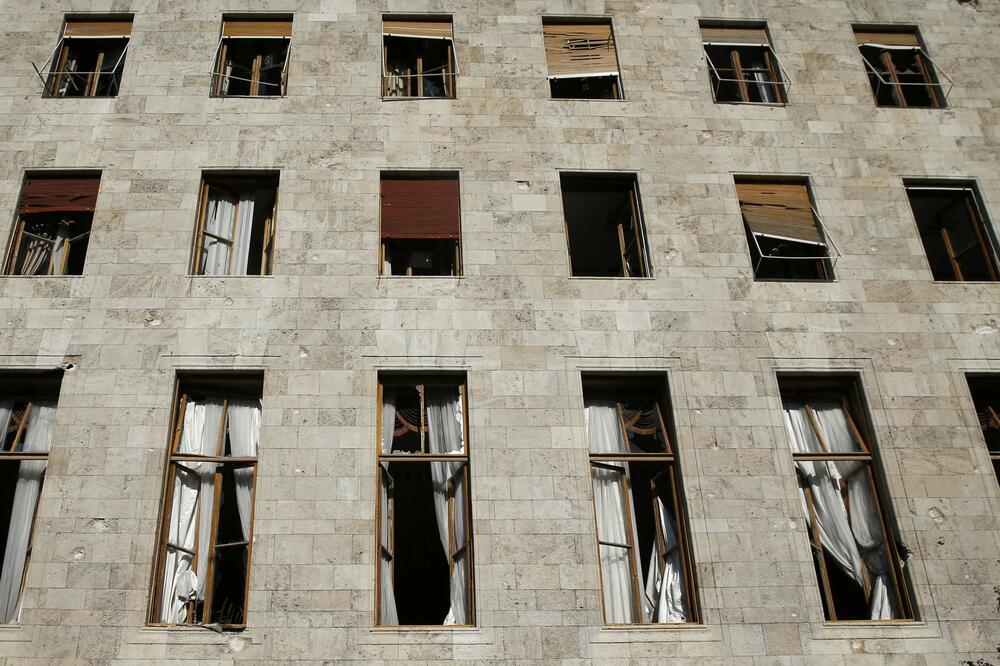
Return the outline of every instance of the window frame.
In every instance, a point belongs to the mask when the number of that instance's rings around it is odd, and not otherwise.
[[[458,100],[457,88],[458,78],[460,74],[456,48],[454,16],[450,14],[408,14],[389,13],[381,15],[380,50],[380,98],[384,101],[411,100]],[[434,23],[448,22],[451,27],[451,35],[446,38],[428,37],[424,39],[441,39],[447,42],[448,71],[443,71],[441,77],[444,96],[408,95],[389,95],[387,88],[387,77],[407,78],[406,84],[410,88],[412,79],[416,77],[418,90],[423,91],[422,57],[417,59],[417,73],[410,75],[389,75],[387,71],[388,65],[388,46],[385,38],[393,36],[386,33],[385,23],[387,22],[398,21]]]
[[[742,104],[778,107],[787,106],[789,102],[788,93],[791,83],[773,45],[768,27],[766,22],[758,22],[701,20],[698,25],[702,48],[702,56],[708,65],[713,102],[717,104]],[[747,79],[743,75],[747,68],[743,68],[738,48],[761,48],[766,70],[771,80],[765,83],[772,91],[776,101],[754,101],[750,99]],[[706,38],[702,31],[706,29],[728,31],[751,30],[763,32],[765,40],[757,43],[737,41],[735,38],[729,41],[714,41]],[[733,70],[735,78],[723,78],[709,53],[709,47],[728,47],[729,67],[723,71]],[[724,83],[735,83],[740,93],[740,100],[719,100],[719,90]],[[752,71],[759,71],[754,68],[748,68]]]
[[[950,78],[936,65],[927,52],[919,29],[915,26],[884,26],[861,24],[853,24],[852,31],[858,52],[868,79],[876,108],[944,109],[948,108],[947,97],[954,85]],[[924,82],[904,82],[899,80],[900,71],[891,55],[893,51],[908,51],[913,53],[915,63],[923,77]],[[884,44],[858,41],[864,34],[895,33],[912,37],[916,45]],[[925,88],[932,104],[927,106],[911,106],[906,100],[904,89],[908,86]],[[884,104],[879,101],[878,89],[871,77],[878,80],[878,86],[885,85],[890,87],[891,95],[897,104]],[[878,63],[887,69],[885,75],[861,50],[865,47],[880,48]],[[947,92],[941,81],[942,77],[949,83]]]
[[[978,433],[991,463],[996,481],[1000,486],[1000,444],[995,449],[991,447],[986,435],[987,426],[992,424],[992,429],[1000,430],[1000,411],[992,405],[989,397],[985,395],[978,397],[982,393],[995,393],[999,399],[995,402],[1000,408],[1000,374],[993,372],[966,372],[965,376],[966,384],[975,412],[978,425]],[[977,385],[988,381],[996,386],[990,387],[977,388]],[[978,408],[978,403],[986,403],[983,411]],[[985,415],[980,414],[987,411]]]
[[[102,75],[113,76],[121,68],[123,80],[124,74],[124,65],[131,43],[134,14],[88,15],[77,15],[69,14],[64,20],[59,39],[51,54],[40,67],[32,65],[43,84],[43,97],[52,99],[83,98],[111,99],[120,96],[122,80],[118,79],[114,94],[104,95],[95,95]],[[124,40],[124,46],[115,67],[107,73],[101,70],[105,55],[104,51],[99,52],[96,71],[84,72],[68,72],[64,69],[71,45],[93,40]],[[66,35],[69,24],[93,24],[110,23],[128,23],[130,32],[126,35]],[[88,74],[84,95],[57,95],[60,82],[68,74]]]
[[[553,101],[618,102],[626,100],[622,78],[622,71],[620,57],[618,50],[618,38],[614,23],[614,17],[609,15],[545,15],[541,16],[543,42],[544,42],[546,25],[608,25],[614,50],[616,69],[615,73],[577,75],[549,75],[550,67],[547,52],[543,43],[543,52],[545,50],[547,98]],[[555,97],[552,93],[552,82],[559,79],[578,78],[602,78],[609,77],[613,78],[612,88],[617,96],[611,98],[589,97]]]
[[[384,170],[379,172],[379,217],[377,259],[377,276],[380,280],[384,278],[401,279],[454,279],[464,277],[464,244],[463,215],[461,202],[462,194],[462,179],[460,170]],[[384,230],[385,222],[385,211],[383,183],[388,180],[413,180],[418,181],[423,180],[454,180],[456,184],[455,200],[454,204],[457,210],[458,226],[457,238],[434,238],[387,235]],[[407,264],[406,274],[398,275],[385,271],[387,249],[386,241],[412,241],[421,242],[446,241],[450,240],[454,242],[454,271],[449,274],[414,275],[412,264]]]
[[[287,97],[289,66],[291,55],[291,36],[293,16],[285,14],[227,15],[223,16],[219,39],[211,73],[210,97],[220,99],[232,98],[237,99],[278,99]],[[225,74],[223,70],[230,43],[242,41],[285,41],[285,58],[282,64],[280,90],[274,94],[259,94],[262,85],[269,87],[273,85],[260,80],[260,74],[263,61],[263,54],[259,53],[254,57],[250,79]],[[288,35],[226,35],[226,21],[235,22],[288,23]],[[243,95],[223,93],[222,86],[225,78],[248,81],[250,91]]]

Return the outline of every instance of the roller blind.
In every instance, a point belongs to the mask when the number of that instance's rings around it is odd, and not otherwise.
[[[587,76],[617,74],[619,70],[614,38],[611,23],[544,23],[543,28],[544,43],[549,76],[555,77],[566,76]]]
[[[880,44],[892,46],[906,46],[919,48],[920,44],[915,32],[911,31],[907,32],[893,32],[859,29],[855,28],[854,32],[857,44]]]
[[[784,238],[809,243],[825,244],[821,235],[814,215],[806,186],[798,183],[737,183],[736,188],[742,214],[747,224],[753,233],[767,236]]]
[[[19,206],[19,212],[23,214],[51,212],[85,212],[94,211],[100,183],[100,175],[91,176],[47,177],[29,177],[25,182]]]
[[[404,238],[460,238],[459,181],[454,177],[435,177],[417,178],[384,176],[381,181],[381,237]]]
[[[383,34],[392,36],[424,38],[453,39],[452,22],[440,20],[384,20],[383,25]]]
[[[107,20],[68,20],[65,25],[64,36],[69,37],[106,37],[117,38],[130,36],[132,27],[132,19],[111,19]]]
[[[756,45],[769,44],[767,33],[763,27],[756,28],[750,27],[722,27],[717,26],[713,27],[700,27],[703,42]]]
[[[289,19],[223,19],[223,37],[291,37],[292,21]]]

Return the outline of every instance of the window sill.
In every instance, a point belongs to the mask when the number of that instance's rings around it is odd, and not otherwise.
[[[401,101],[424,100],[452,101],[457,100],[457,97],[417,96],[382,96],[381,101]]]
[[[367,634],[358,635],[358,643],[366,645],[392,645],[416,642],[432,645],[436,644],[449,645],[457,644],[468,645],[494,645],[497,640],[493,629],[467,625],[457,626],[377,626],[369,628]]]
[[[714,103],[719,105],[734,106],[743,106],[764,107],[781,108],[789,106],[788,102],[778,103],[751,102],[723,101],[714,100]]]
[[[984,285],[993,285],[1000,284],[1000,280],[936,280],[932,280],[934,284],[942,285],[959,284]]]
[[[31,642],[34,638],[34,627],[13,623],[0,624],[0,643],[13,642]]]
[[[697,642],[723,642],[721,628],[698,623],[678,623],[671,624],[618,625],[616,626],[608,625],[598,628],[591,628],[589,632],[589,642],[594,643],[644,643],[688,641]]]
[[[467,276],[463,275],[413,275],[409,276],[401,275],[379,275],[376,277],[380,280],[384,279],[393,280],[419,280],[426,279],[439,280],[444,279],[461,280],[466,279]]]
[[[283,99],[287,97],[287,93],[286,95],[210,95],[209,99],[219,99],[221,100],[228,99]]]
[[[935,622],[930,622],[916,620],[878,621],[824,621],[820,623],[812,623],[813,628],[812,633],[814,640],[839,640],[860,638],[861,639],[869,638],[888,639],[938,638],[942,635],[939,625]]]
[[[249,279],[270,279],[274,278],[274,274],[266,275],[208,275],[199,274],[195,275],[188,275],[189,278],[204,279],[238,279],[242,280]]]
[[[25,279],[76,279],[84,277],[84,275],[27,275],[5,274],[0,277],[6,278]]]
[[[561,102],[623,102],[628,101],[624,98],[576,98],[550,97],[550,101]]]
[[[234,640],[246,642],[250,645],[259,645],[263,643],[263,631],[259,628],[248,628],[240,630],[229,630],[218,633],[200,626],[146,626],[128,628],[125,639],[126,643],[133,644],[175,644],[179,643],[195,645],[228,645]]]
[[[627,277],[623,276],[582,276],[570,275],[569,280],[609,280],[632,281],[652,281],[656,278],[652,276],[631,276]]]

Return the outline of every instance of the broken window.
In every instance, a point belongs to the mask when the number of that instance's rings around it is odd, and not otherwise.
[[[934,183],[906,182],[906,190],[934,279],[941,281],[997,281],[998,277],[994,238],[991,231],[987,226],[973,186],[966,183]]]
[[[274,247],[278,178],[277,174],[245,174],[206,174],[202,188],[200,210],[195,241],[193,272],[197,275],[267,275],[271,273]]]
[[[400,376],[380,378],[380,446],[378,458],[377,548],[376,613],[378,625],[471,625],[475,624],[468,451],[466,387],[462,378],[437,375],[420,377]]]
[[[553,19],[543,18],[543,33],[551,94],[554,99],[623,99],[619,68],[613,29],[610,20],[587,21],[582,19]]]
[[[968,383],[977,414],[979,422],[997,480],[1000,482],[1000,375],[977,375],[967,377]]]
[[[633,174],[604,174],[562,173],[560,178],[566,228],[568,238],[572,275],[594,277],[646,277],[650,274],[636,178]]]
[[[873,456],[873,440],[857,384],[853,379],[813,380],[779,376],[786,431],[800,485],[800,498],[810,539],[826,617],[830,621],[859,620],[894,620],[914,618],[908,588],[888,515],[883,509],[880,473]]]
[[[762,181],[736,178],[736,190],[748,240],[755,280],[831,280],[833,276],[831,246],[813,206],[806,182],[784,181]]]
[[[64,174],[47,173],[27,176],[18,206],[18,214],[5,271],[7,275],[37,276],[52,275],[81,275],[88,249],[93,218],[100,182],[100,174]]]
[[[164,501],[157,553],[157,566],[149,621],[157,625],[218,625],[223,628],[239,629],[245,627],[253,537],[253,517],[261,423],[261,377],[236,374],[182,377],[178,383],[163,496]]]
[[[33,530],[52,439],[61,375],[58,371],[20,374],[0,373],[0,558],[0,624],[18,622],[21,611],[27,566],[31,556]]]
[[[46,63],[36,70],[45,82],[46,95],[54,97],[116,97],[119,91],[132,27],[132,17],[126,18],[109,18],[90,20],[70,19],[65,22],[62,36],[55,50]]]
[[[383,60],[382,97],[392,97],[454,98],[457,69],[454,51],[452,24],[450,17],[418,19],[383,19]]]
[[[893,31],[855,27],[854,33],[869,79],[878,106],[903,107],[923,107],[940,108],[945,106],[945,94],[937,78],[934,66],[923,48],[916,29]]]
[[[458,174],[394,174],[382,173],[381,178],[381,230],[380,263],[381,275],[412,276],[461,276],[461,230]]]
[[[731,103],[783,104],[787,101],[785,83],[780,65],[770,43],[766,27],[762,25],[753,27],[717,25],[701,25],[701,33],[708,64],[711,85],[715,101]]]
[[[283,96],[286,92],[292,18],[268,17],[247,19],[224,18],[213,74],[212,95],[220,97],[248,97]]]
[[[698,621],[698,607],[694,595],[694,574],[682,499],[676,449],[665,418],[665,385],[640,378],[631,379],[585,378],[583,387],[596,520],[603,613],[605,624],[685,623]]]

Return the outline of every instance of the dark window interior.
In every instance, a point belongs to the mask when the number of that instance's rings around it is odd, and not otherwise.
[[[645,263],[645,239],[638,213],[635,176],[561,174],[561,186],[565,218],[570,250],[572,274],[576,276],[611,277],[644,277],[648,275]]]
[[[393,77],[399,77],[394,83],[396,87],[391,87],[392,83],[388,80],[383,94],[387,96],[414,97],[454,97],[452,86],[454,69],[452,65],[451,41],[443,39],[430,39],[384,35],[384,40],[386,72]]]
[[[92,212],[61,213],[34,213],[22,215],[24,226],[18,245],[12,275],[82,275],[89,242],[93,216]]]
[[[2,563],[6,549],[12,513],[20,462],[13,460],[0,460],[0,563]]]
[[[866,66],[866,68],[878,106],[933,107],[939,107],[943,96],[930,64],[920,53],[919,49],[884,49],[877,46],[860,45],[859,49],[868,64],[877,71],[878,75]]]
[[[125,60],[122,56],[128,43],[128,38],[74,38],[66,37],[64,41],[64,46],[57,55],[49,86],[50,94],[58,97],[117,96]]]
[[[393,453],[421,453],[421,443],[420,430],[423,418],[421,414],[420,397],[415,386],[399,385],[384,388],[385,391],[394,391],[396,398],[396,420],[397,428],[403,427],[402,432],[397,431],[393,439]],[[412,427],[401,426],[402,421]]]
[[[222,96],[279,96],[283,94],[282,75],[287,56],[289,43],[287,39],[267,38],[257,38],[253,39],[242,38],[223,40],[225,59],[217,72],[220,78],[218,94]]]
[[[650,562],[648,555],[656,538],[656,517],[654,511],[654,498],[660,498],[664,508],[673,519],[677,529],[681,529],[681,525],[677,520],[677,514],[672,495],[672,485],[665,471],[666,465],[662,462],[632,462],[627,463],[630,475],[629,482],[633,500],[638,543],[638,552],[643,555],[640,559],[641,581],[647,580]]]
[[[384,238],[385,258],[391,265],[391,275],[436,276],[457,275],[456,257],[458,240],[454,239],[426,239]]]
[[[827,280],[831,272],[830,263],[826,247],[816,245],[775,238],[759,234],[755,236],[752,231],[746,229],[755,279],[760,280]],[[812,262],[805,258],[816,258]]]
[[[621,99],[619,82],[617,76],[590,76],[588,77],[572,77],[550,78],[551,97],[558,99]]]
[[[236,497],[236,490],[232,465],[226,465],[223,469],[216,545],[211,618],[210,622],[224,624],[242,624],[244,619],[247,566],[247,545],[245,545]],[[229,447],[228,440],[226,444],[227,456]]]
[[[993,376],[971,376],[967,378],[980,425],[991,459],[994,471],[1000,483],[1000,376]]]
[[[946,281],[993,281],[997,279],[996,262],[988,230],[979,218],[976,202],[972,191],[967,189],[922,189],[908,188],[907,193],[931,269],[935,280]]]
[[[759,103],[782,103],[784,99],[782,86],[774,84],[782,82],[777,67],[773,65],[773,59],[769,47],[755,46],[706,45],[705,50],[715,70],[710,68],[709,75],[716,102]]]

